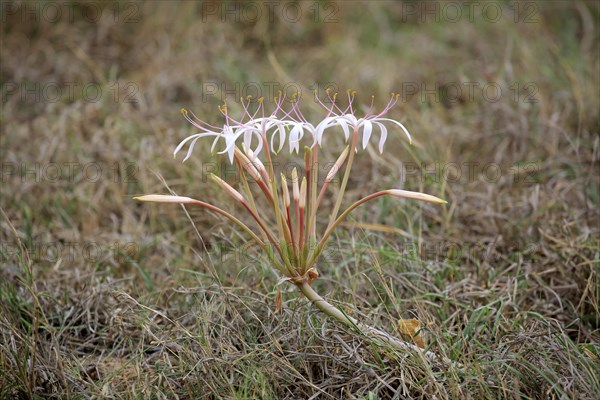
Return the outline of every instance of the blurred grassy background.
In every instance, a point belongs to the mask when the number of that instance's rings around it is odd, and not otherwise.
[[[2,2],[0,82],[2,86],[0,273],[0,396],[73,398],[418,398],[593,398],[598,393],[600,280],[599,203],[599,114],[598,3],[593,1],[496,1],[472,3],[396,1],[206,2],[41,2]],[[393,333],[398,318],[419,318],[431,349],[466,365],[466,373],[433,368],[415,355],[397,358],[386,349],[376,349],[319,315],[293,289],[282,284],[283,310],[275,312],[277,278],[227,222],[201,210],[189,210],[192,220],[178,207],[134,204],[131,196],[146,193],[167,193],[167,189],[215,203],[227,200],[205,177],[209,168],[226,173],[225,158],[211,157],[206,142],[200,142],[192,159],[183,165],[170,154],[180,140],[194,132],[178,112],[184,106],[210,122],[221,123],[216,105],[258,92],[270,100],[274,90],[302,91],[306,113],[316,118],[322,115],[311,98],[312,88],[322,95],[326,87],[357,90],[357,103],[367,107],[373,94],[381,108],[391,92],[401,93],[401,102],[389,115],[404,122],[416,140],[409,148],[400,133],[392,133],[382,156],[373,147],[359,157],[351,181],[354,196],[389,187],[422,190],[450,201],[444,209],[388,200],[360,209],[334,240],[315,287],[346,310]],[[332,139],[330,157],[343,147]]]

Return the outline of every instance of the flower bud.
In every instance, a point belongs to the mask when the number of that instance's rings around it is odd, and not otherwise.
[[[303,209],[305,208],[306,201],[307,187],[306,177],[303,177],[301,184],[300,191],[299,207]]]
[[[325,182],[330,182],[337,173],[341,167],[345,160],[349,152],[349,146],[346,146],[346,147],[342,153],[336,161],[329,172],[328,173]]]
[[[243,196],[234,188],[216,175],[215,174],[211,174],[211,179],[212,179],[216,182],[226,191],[233,197],[237,200],[243,203],[245,201]]]
[[[290,207],[290,196],[287,181],[284,174],[282,172],[281,177],[281,182],[283,193],[283,202],[285,207],[288,208]]]

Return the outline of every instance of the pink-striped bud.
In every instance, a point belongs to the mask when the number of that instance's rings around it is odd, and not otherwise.
[[[150,195],[145,195],[132,198],[135,200],[146,202],[171,203],[186,204],[193,203],[198,201],[188,197],[169,195],[163,195],[154,194]]]
[[[248,148],[248,149],[242,144],[244,150],[248,156],[249,160],[251,161],[258,171],[264,175],[268,174],[267,173],[266,167],[264,165],[258,157],[254,154],[252,150]]]
[[[237,200],[241,202],[245,202],[244,198],[241,193],[238,192],[238,191],[215,174],[211,174],[211,179],[212,179],[216,182],[226,191],[233,197]]]
[[[349,152],[349,146],[346,146],[346,147],[334,164],[331,169],[327,174],[325,182],[329,182],[332,180],[339,170],[347,157]]]
[[[235,154],[239,159],[239,161],[242,167],[254,181],[258,182],[258,181],[262,180],[261,176],[253,162],[250,161],[243,152],[236,147],[235,150]]]
[[[307,184],[306,177],[303,177],[300,188],[300,192],[299,207],[304,210],[306,204]]]
[[[406,198],[434,203],[441,204],[446,204],[446,201],[434,196],[422,193],[403,190],[395,189],[391,189],[384,192],[388,194],[397,197]]]
[[[287,181],[284,174],[282,172],[281,177],[281,182],[283,193],[283,202],[285,207],[289,209],[290,203],[290,196]]]
[[[293,197],[295,202],[298,202],[300,197],[299,190],[299,184],[297,170],[294,166],[294,168],[292,171],[292,177]]]

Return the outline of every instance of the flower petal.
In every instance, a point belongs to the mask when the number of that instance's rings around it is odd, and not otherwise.
[[[383,148],[385,143],[387,139],[387,128],[382,123],[378,122],[372,122],[377,125],[378,125],[381,131],[381,136],[379,142],[379,149],[380,153],[383,153]]]
[[[283,148],[285,143],[286,136],[286,132],[285,127],[282,123],[278,123],[277,126],[279,134],[279,147],[276,153],[276,154],[280,152]]]
[[[347,120],[351,127],[352,126],[354,128],[358,127],[359,123],[359,120],[352,114],[343,114],[345,115],[341,115],[339,118]]]
[[[344,132],[346,142],[347,142],[350,136],[349,128],[348,127],[348,123],[343,119],[338,119],[337,122],[342,128]]]
[[[372,131],[373,127],[371,121],[365,119],[362,123],[363,125],[363,137],[362,141],[363,149],[365,149],[371,136]]]
[[[331,123],[340,117],[334,116],[336,117],[330,117],[326,118],[319,123],[315,129],[315,135],[317,143],[320,145],[322,144],[322,139],[325,128],[326,129],[328,128],[333,124]]]
[[[235,147],[236,141],[243,132],[243,129],[239,129],[235,132],[231,127],[227,126],[224,128],[223,135],[226,141],[226,146],[224,150],[217,154],[222,154],[227,153],[231,164],[233,164],[234,155],[235,151]]]
[[[288,140],[289,140],[290,153],[291,153],[295,150],[297,153],[299,150],[299,142],[302,138],[304,135],[304,129],[302,123],[296,123],[294,127],[290,131]]]
[[[192,140],[188,148],[186,155],[182,161],[183,162],[190,158],[191,155],[196,142],[201,138],[197,137],[193,140]]]
[[[173,155],[175,158],[177,154],[181,149],[188,141],[198,137],[201,137],[200,134],[196,134],[191,136],[190,136],[181,141],[175,149],[173,153]]]
[[[181,150],[183,146],[191,140],[192,142],[189,149],[184,161],[188,159],[191,154],[191,150],[197,140],[203,137],[211,136],[215,136],[215,143],[220,137],[224,136],[220,133],[216,132],[208,132],[202,133],[192,135],[186,138],[180,142],[176,148],[173,153],[174,158],[180,150]],[[213,142],[213,149],[215,145]]]
[[[247,148],[251,148],[252,138],[252,131],[249,129],[245,129],[244,132],[244,144],[246,147]]]
[[[397,121],[392,119],[386,118],[378,118],[375,120],[380,121],[385,121],[393,123],[400,127],[404,132],[409,140],[409,144],[410,142],[412,145],[412,138],[410,134],[406,128],[405,129],[404,125]]]

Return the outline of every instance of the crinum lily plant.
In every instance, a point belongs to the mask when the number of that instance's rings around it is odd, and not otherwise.
[[[340,212],[355,155],[360,147],[364,150],[374,136],[379,136],[378,149],[382,153],[388,134],[388,127],[397,128],[411,141],[411,135],[400,122],[384,117],[398,101],[398,94],[393,94],[384,109],[378,113],[374,112],[373,103],[364,116],[357,117],[353,105],[355,92],[348,92],[348,105],[343,108],[336,103],[336,96],[327,91],[327,100],[320,100],[315,94],[315,100],[327,111],[325,116],[316,126],[309,122],[300,110],[299,97],[295,95],[288,99],[281,95],[274,100],[274,112],[267,114],[263,99],[240,99],[244,115],[238,120],[230,116],[226,105],[218,107],[226,121],[221,128],[203,121],[187,110],[182,110],[183,115],[199,132],[184,139],[175,149],[174,156],[187,145],[186,161],[190,157],[197,140],[204,138],[212,138],[211,150],[227,155],[230,163],[235,164],[239,174],[240,190],[235,188],[214,174],[210,177],[250,214],[254,222],[252,227],[220,207],[188,197],[155,194],[136,197],[140,201],[197,205],[225,217],[243,229],[260,247],[268,257],[271,264],[287,280],[298,287],[301,291],[318,309],[349,327],[357,329],[373,341],[390,345],[396,349],[417,348],[382,331],[367,325],[346,314],[322,298],[310,285],[318,276],[316,264],[334,230],[356,207],[381,196],[391,196],[441,204],[446,202],[432,195],[398,189],[382,190],[362,198]],[[319,181],[319,149],[322,145],[324,133],[334,130],[344,133],[347,145],[323,180]],[[276,175],[272,156],[282,151],[287,142],[290,153],[299,153],[301,141],[305,142],[304,153],[304,172],[293,169],[290,177]],[[341,181],[332,210],[328,208],[329,220],[323,230],[316,229],[321,202],[330,184],[342,169]],[[265,197],[259,204],[256,193]],[[257,185],[254,195],[250,185]],[[425,352],[428,356],[436,358],[431,352]]]

